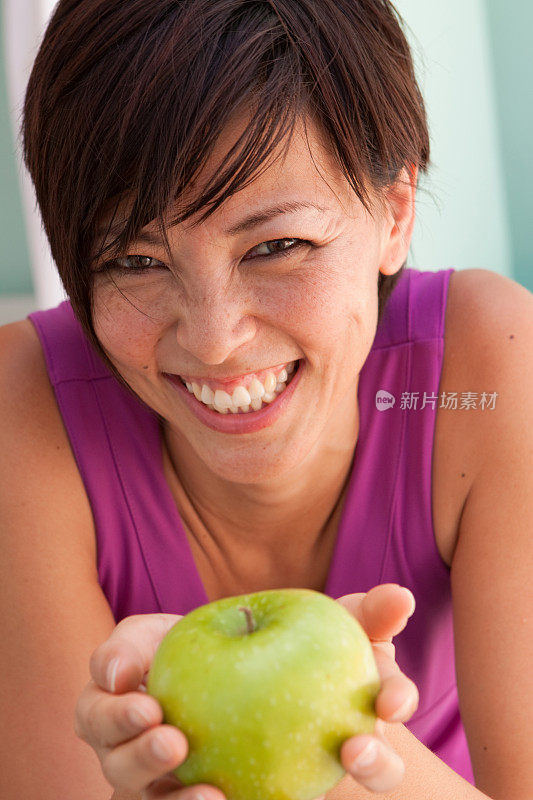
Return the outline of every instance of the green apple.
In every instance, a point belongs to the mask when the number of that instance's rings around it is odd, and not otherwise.
[[[343,606],[322,593],[303,589],[283,589],[231,597],[204,605],[187,614],[169,631],[156,652],[147,683],[148,692],[160,702],[166,722],[178,727],[187,737],[190,753],[174,773],[183,784],[208,783],[219,787],[229,800],[311,800],[328,791],[344,774],[339,755],[342,742],[355,734],[373,732],[375,721],[374,703],[380,684],[370,642],[360,625]]]

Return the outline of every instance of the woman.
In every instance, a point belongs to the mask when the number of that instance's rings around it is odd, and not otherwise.
[[[187,756],[182,733],[163,724],[158,704],[143,692],[143,680],[158,642],[179,615],[216,597],[297,585],[329,593],[357,615],[375,644],[383,680],[377,734],[345,741],[341,755],[349,776],[327,796],[357,798],[379,790],[385,797],[524,798],[533,788],[526,755],[532,728],[522,689],[532,637],[526,635],[531,485],[530,365],[531,295],[518,285],[483,270],[424,273],[404,269],[414,222],[416,181],[429,162],[428,132],[410,55],[394,9],[386,0],[348,2],[208,0],[60,0],[29,79],[23,126],[25,154],[53,252],[70,302],[2,329],[2,587],[9,613],[3,617],[5,718],[0,796],[101,799],[135,797],[222,800],[217,787],[180,787],[170,772]]]

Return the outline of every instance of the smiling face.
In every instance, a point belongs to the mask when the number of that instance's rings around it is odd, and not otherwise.
[[[285,156],[277,159],[253,182],[229,198],[206,221],[190,220],[168,229],[170,252],[156,240],[157,230],[149,227],[109,271],[98,271],[95,276],[93,311],[95,332],[111,361],[134,391],[165,420],[166,433],[178,453],[182,444],[191,447],[200,463],[223,479],[240,483],[257,483],[278,477],[308,460],[320,450],[344,445],[357,423],[357,378],[371,347],[377,325],[378,273],[394,274],[404,262],[412,229],[414,188],[411,182],[393,196],[386,209],[367,212],[321,144],[317,129],[307,122],[307,139],[302,128],[296,130]],[[198,179],[208,178],[239,133],[238,123],[226,131]]]

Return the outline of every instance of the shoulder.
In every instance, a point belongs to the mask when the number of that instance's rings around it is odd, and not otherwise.
[[[449,284],[445,331],[447,344],[454,349],[452,356],[456,359],[460,356],[476,374],[481,374],[489,368],[492,379],[496,378],[492,370],[499,365],[498,372],[519,362],[519,353],[525,354],[530,348],[533,325],[533,294],[510,278],[482,269],[469,269],[452,273]]]
[[[441,400],[436,419],[433,464],[433,509],[435,533],[438,547],[445,562],[451,564],[463,512],[474,483],[491,451],[500,449],[511,428],[521,419],[519,396],[526,391],[523,383],[528,364],[531,375],[531,356],[533,296],[524,288],[510,279],[484,269],[470,269],[452,273],[449,284],[445,318],[444,353],[439,390]],[[451,402],[448,408],[442,408],[442,397],[456,399],[456,406]]]
[[[74,523],[85,539],[85,544],[95,553],[94,532],[91,510],[47,372],[44,356],[38,336],[29,319],[0,327],[0,445],[3,455],[0,465],[0,485],[1,514],[48,514],[58,520],[63,518],[66,524]]]
[[[451,287],[447,340],[449,379],[477,391],[485,390],[495,393],[496,403],[489,409],[466,410],[449,413],[454,420],[447,428],[463,458],[470,458],[473,472],[460,513],[451,566],[456,662],[461,710],[478,785],[491,796],[522,797],[532,792],[528,755],[533,731],[523,692],[525,671],[533,656],[531,622],[528,610],[531,579],[531,511],[533,507],[533,403],[533,294],[511,280],[484,270],[470,270],[455,275]],[[505,703],[496,702],[498,697],[505,697]]]
[[[533,390],[533,294],[512,280],[484,270],[469,270],[456,274],[450,288],[450,304],[447,310],[447,327],[445,343],[448,353],[445,366],[448,372],[447,382],[455,381],[456,385],[474,390],[478,401],[483,392],[494,397],[490,406],[463,411],[463,415],[468,418],[470,443],[478,453],[473,484],[483,479],[483,475],[497,467],[505,469],[505,459],[511,468],[512,454],[533,452],[533,405],[531,401]]]
[[[519,379],[527,364],[531,365],[531,344],[533,332],[533,294],[510,278],[482,269],[469,269],[453,273],[450,278],[445,325],[445,362],[443,366],[449,380],[453,380],[462,391],[468,391],[467,386],[498,393],[498,407],[507,406],[511,398],[506,389]]]
[[[531,385],[533,325],[533,294],[509,278],[481,269],[472,269],[454,273],[450,282],[445,331],[445,364],[447,383],[453,381],[460,392],[472,393],[476,407],[463,408],[463,413],[471,427],[471,436],[479,454],[478,469],[491,451],[500,444],[499,435],[525,418],[524,414],[532,407],[523,395],[527,382]],[[489,413],[482,401],[482,394],[493,398]]]
[[[36,437],[43,440],[55,440],[58,445],[68,443],[48,374],[39,338],[30,320],[27,319],[0,327],[0,405],[3,436],[16,433],[22,447],[26,441],[26,432],[31,428],[32,440],[37,444]]]
[[[40,435],[44,437],[60,431],[60,415],[56,404],[52,387],[48,378],[44,357],[38,336],[30,320],[27,319],[0,327],[0,393],[1,429],[4,440],[17,436],[22,450],[27,439],[27,431],[31,428],[32,438]],[[48,425],[43,427],[43,422],[52,423],[52,431]]]

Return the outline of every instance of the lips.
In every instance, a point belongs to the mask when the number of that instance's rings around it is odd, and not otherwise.
[[[271,398],[268,395],[266,403],[262,402],[261,407],[257,410],[250,409],[244,413],[238,408],[232,412],[228,409],[216,410],[195,397],[184,384],[181,376],[167,373],[162,373],[166,381],[177,391],[187,406],[198,420],[211,429],[219,432],[232,434],[243,433],[252,433],[273,424],[288,406],[305,370],[305,361],[291,362],[297,364],[290,380],[280,392]],[[257,373],[249,373],[250,383]]]

